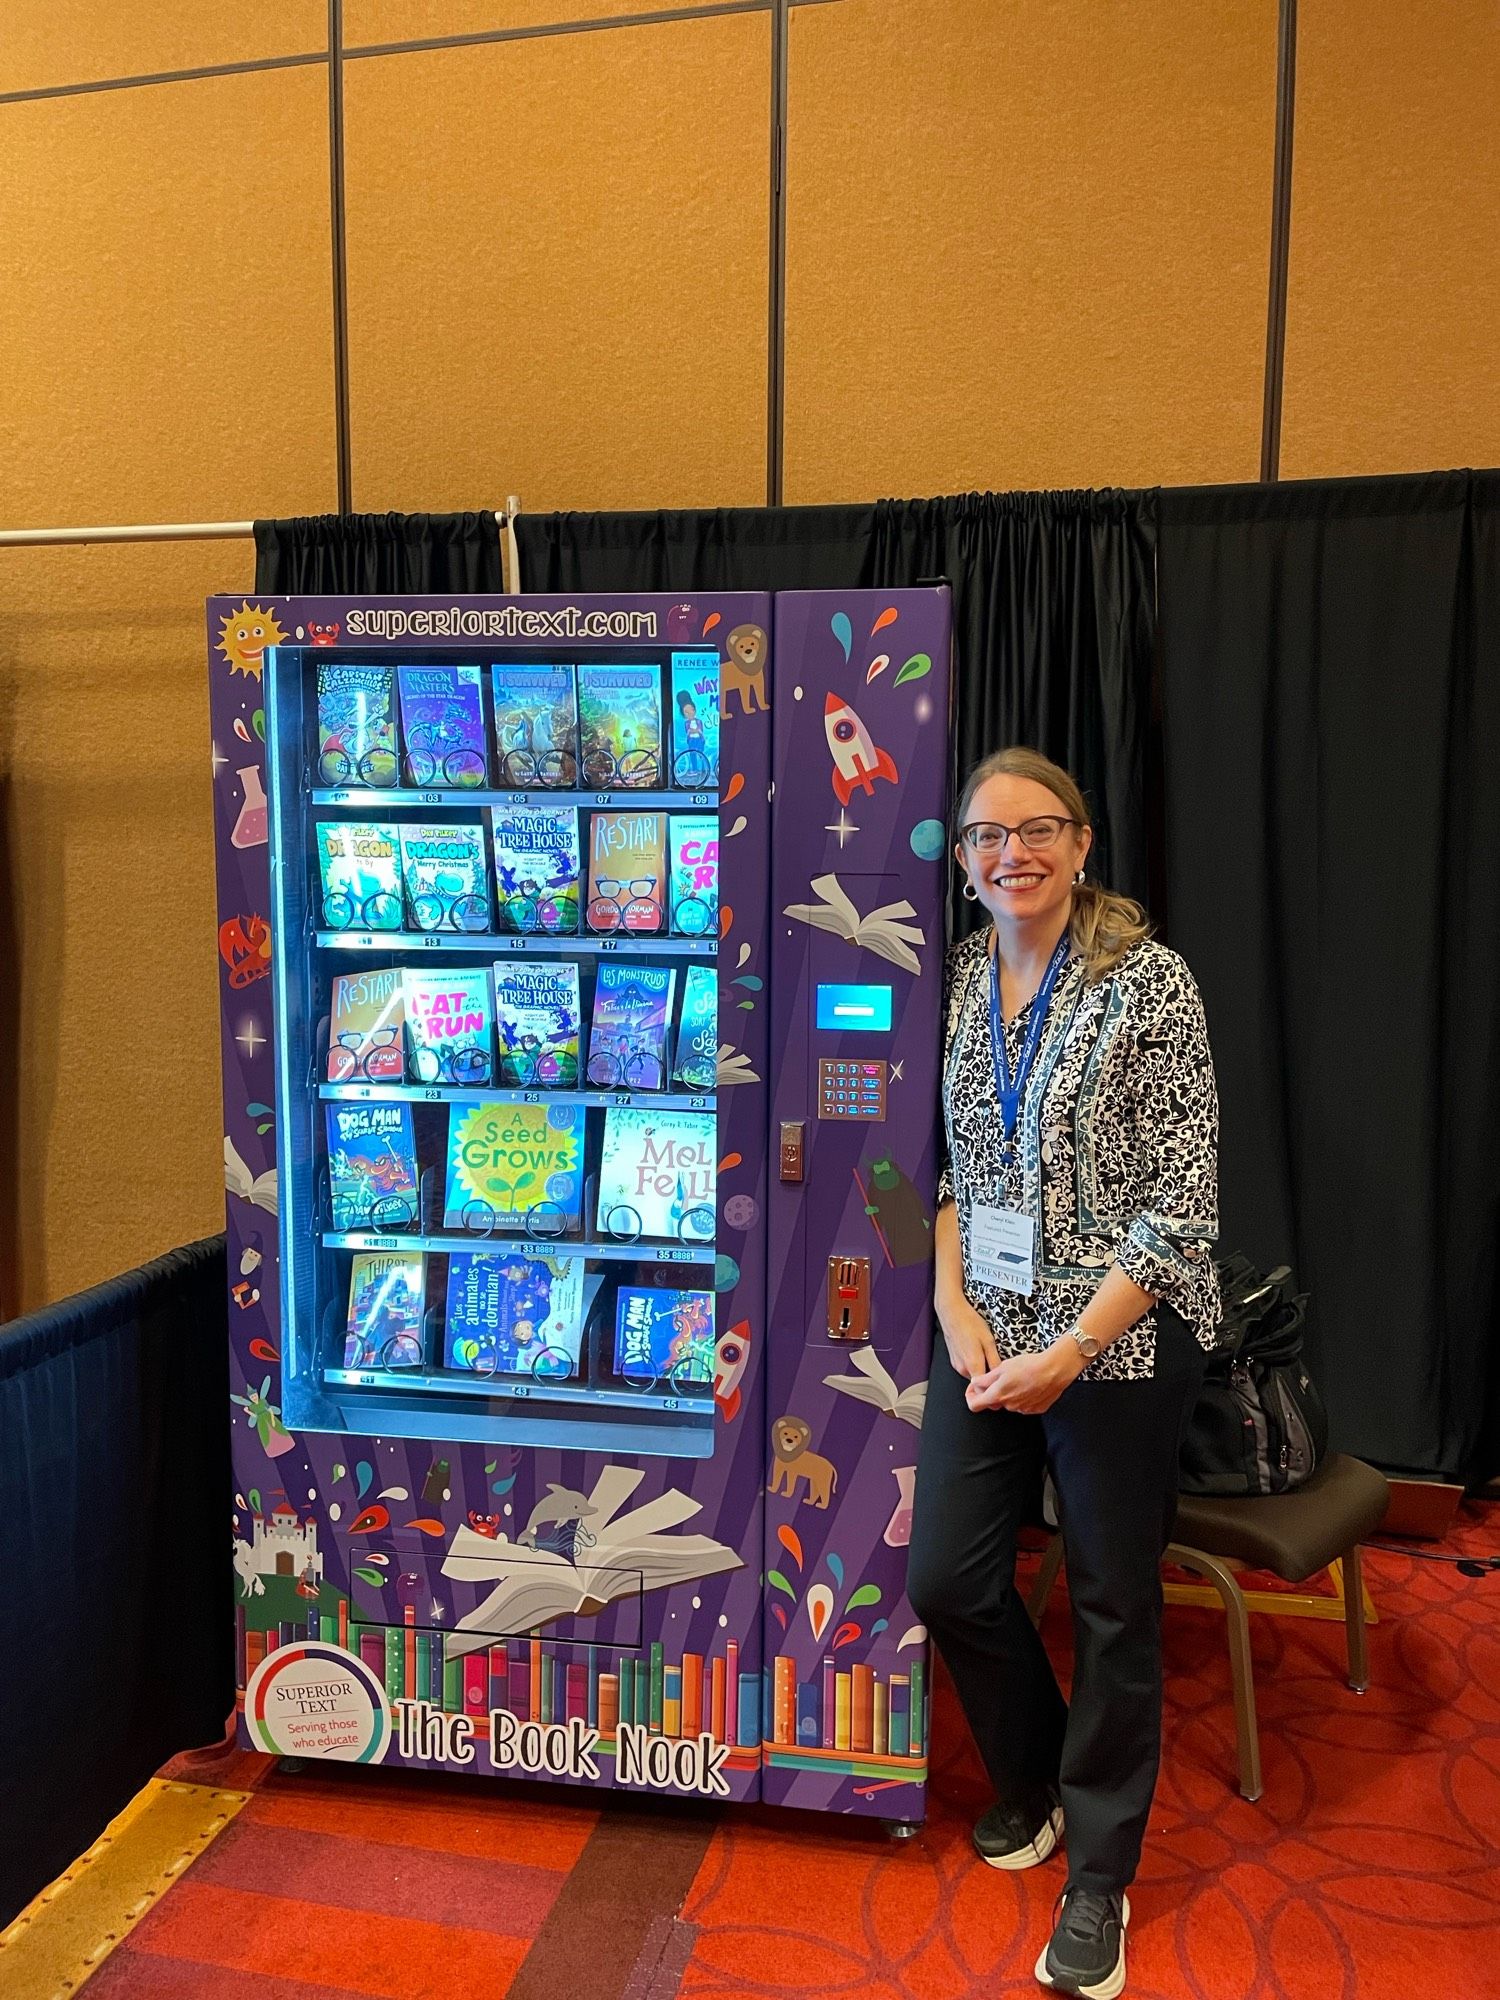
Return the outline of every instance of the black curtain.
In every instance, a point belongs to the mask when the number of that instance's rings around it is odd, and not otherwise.
[[[231,1496],[224,1237],[218,1236],[170,1253],[137,1271],[0,1327],[0,1526],[6,1556],[0,1600],[0,1753],[0,1926],[95,1840],[111,1817],[178,1751],[220,1739],[234,1703],[234,1612],[228,1529]]]
[[[391,595],[499,593],[503,588],[499,532],[493,511],[473,511],[448,515],[380,514],[327,515],[255,522],[257,593],[299,595],[338,594],[355,591]]]
[[[1496,1287],[1500,1176],[1500,476],[1460,474],[1162,494],[1159,550],[1170,935],[1203,984],[1223,1099],[1222,1206],[1225,1239],[1266,1264],[1287,1260],[1311,1295],[1309,1355],[1329,1402],[1335,1444],[1393,1470],[1476,1478],[1500,1470]]]
[[[554,594],[855,588],[873,584],[875,505],[583,513],[518,516],[515,523],[522,589],[529,593]]]

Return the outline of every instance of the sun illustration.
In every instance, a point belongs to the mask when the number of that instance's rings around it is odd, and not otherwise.
[[[286,634],[277,623],[274,613],[246,603],[238,611],[225,617],[219,644],[228,659],[231,669],[257,679],[261,676],[264,650],[285,642]]]

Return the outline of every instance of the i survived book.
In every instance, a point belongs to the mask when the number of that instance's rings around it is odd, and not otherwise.
[[[674,968],[606,958],[599,965],[592,1006],[586,1076],[593,1087],[659,1091],[665,1083],[668,1035],[675,982]]]
[[[445,1227],[476,1232],[532,1219],[532,1230],[559,1233],[575,1225],[581,1209],[583,1114],[571,1106],[519,1105],[486,1100],[471,1106],[454,1104],[450,1109],[445,1198]]]
[[[716,1165],[715,1143],[716,1123],[712,1113],[612,1106],[606,1113],[599,1174],[598,1221],[602,1236],[639,1235],[711,1245],[715,1231]]]
[[[402,974],[405,1018],[412,1074],[419,1083],[479,1086],[493,1081],[493,1028],[490,979],[487,968],[451,969],[439,966],[406,967]]]
[[[388,666],[320,663],[317,674],[319,777],[324,786],[393,786],[397,782],[396,729],[392,674]]]
[[[578,930],[580,856],[577,812],[575,808],[525,804],[495,806],[490,813],[501,930],[568,934]]]
[[[684,1089],[694,1091],[712,1090],[715,1086],[717,1067],[717,970],[714,966],[691,965],[687,968],[672,1071],[673,1079]]]
[[[490,928],[489,879],[483,827],[477,824],[402,824],[399,829],[402,872],[408,905],[415,927],[423,931],[449,930],[486,934]]]
[[[578,965],[573,962],[536,960],[497,961],[493,973],[501,1083],[516,1087],[570,1088],[577,1082],[579,1070],[580,993]]]
[[[389,967],[333,976],[327,1072],[329,1082],[370,1081],[401,1081],[406,1073],[402,1036],[404,1013],[402,974],[399,968]]]
[[[668,823],[668,846],[670,871],[671,929],[680,936],[714,936],[718,927],[718,815],[671,814]]]
[[[348,1370],[421,1365],[423,1358],[423,1323],[425,1304],[425,1259],[421,1254],[356,1253],[352,1261],[343,1366]]]
[[[548,1258],[518,1251],[503,1253],[461,1253],[449,1258],[444,1349],[445,1366],[479,1372],[561,1379],[577,1375],[584,1315],[584,1261],[578,1258]]]
[[[339,821],[316,824],[324,923],[329,929],[394,930],[402,929],[401,872],[398,827],[393,823]]]
[[[628,1378],[664,1379],[672,1384],[706,1384],[712,1379],[714,1364],[714,1297],[711,1292],[622,1286],[617,1293],[614,1344],[614,1371]]]
[[[382,1234],[415,1227],[418,1210],[418,1173],[411,1107],[407,1104],[332,1103],[325,1106],[333,1228],[337,1231],[374,1228]]]
[[[482,680],[478,665],[460,664],[401,664],[396,668],[407,779],[413,786],[467,789],[486,785],[488,774]]]
[[[605,787],[654,787],[663,783],[660,690],[660,670],[656,666],[584,664],[577,668],[578,713],[583,783]]]
[[[570,787],[577,783],[578,719],[573,667],[567,664],[495,664],[492,669],[492,697],[501,784],[519,789],[548,785]]]
[[[609,810],[592,814],[587,912],[588,929],[603,933],[619,931],[642,935],[656,934],[664,928],[667,853],[666,836],[667,815],[662,812]]]
[[[674,651],[671,657],[671,731],[674,784],[689,790],[718,784],[720,679],[720,660],[716,649]]]

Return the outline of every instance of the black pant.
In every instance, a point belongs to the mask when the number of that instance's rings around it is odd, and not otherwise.
[[[1181,1317],[1159,1305],[1155,1373],[1151,1381],[1076,1381],[1041,1418],[971,1410],[939,1336],[922,1429],[908,1576],[908,1593],[953,1675],[965,1713],[1002,1802],[1038,1806],[1048,1792],[1059,1791],[1065,1810],[1070,1885],[1104,1893],[1121,1892],[1134,1877],[1158,1771],[1161,1727],[1160,1562],[1174,1519],[1180,1440],[1198,1393],[1206,1357]],[[1043,1462],[1049,1462],[1058,1499],[1075,1636],[1071,1710],[1013,1583],[1017,1528],[1033,1515]]]

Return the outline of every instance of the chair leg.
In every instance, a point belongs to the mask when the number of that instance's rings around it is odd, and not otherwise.
[[[1257,1800],[1263,1792],[1248,1615],[1243,1594],[1231,1570],[1216,1558],[1198,1550],[1171,1543],[1165,1553],[1165,1559],[1200,1574],[1213,1583],[1223,1603],[1233,1684],[1241,1794],[1250,1801]]]
[[[1062,1535],[1058,1532],[1053,1534],[1044,1552],[1027,1604],[1028,1613],[1034,1625],[1038,1625],[1063,1561],[1064,1551]]]
[[[1361,1549],[1356,1543],[1343,1556],[1344,1599],[1349,1685],[1356,1693],[1364,1693],[1368,1686],[1368,1664]]]

